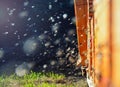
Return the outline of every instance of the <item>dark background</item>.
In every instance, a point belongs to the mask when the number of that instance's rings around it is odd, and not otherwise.
[[[46,63],[47,67],[46,70],[51,70],[56,67],[58,70],[62,70],[64,72],[68,73],[66,69],[64,68],[74,68],[74,63],[77,57],[77,48],[76,29],[75,24],[74,7],[73,0],[0,0],[0,51],[0,55],[3,57],[0,57],[0,75],[4,73],[5,74],[9,74],[14,73],[16,67],[24,62],[28,63],[33,62],[34,62],[35,66],[31,69],[35,71],[42,71]],[[26,48],[26,46],[30,46],[31,48],[31,42],[35,42],[37,45],[34,50],[30,51],[29,47]],[[43,37],[40,40],[39,37]]]

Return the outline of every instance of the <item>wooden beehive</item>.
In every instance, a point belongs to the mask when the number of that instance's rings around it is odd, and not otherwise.
[[[119,37],[120,31],[120,26],[119,22],[120,18],[120,9],[119,11],[120,5],[119,6],[120,2],[119,0],[78,0],[74,0],[75,7],[76,23],[78,41],[78,45],[79,53],[82,59],[80,63],[77,64],[77,66],[82,66],[86,68],[87,76],[88,79],[92,81],[95,87],[120,87],[120,74],[119,76],[120,71],[119,64],[120,66],[119,60],[120,62],[120,41]]]

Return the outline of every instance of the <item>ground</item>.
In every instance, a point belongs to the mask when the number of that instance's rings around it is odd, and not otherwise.
[[[19,77],[15,75],[5,76],[1,76],[0,79],[0,87],[88,87],[86,81],[87,80],[83,77],[79,77],[71,76],[66,77],[65,75],[61,74],[56,74],[52,72],[48,73],[41,73],[31,72],[31,73],[26,75],[22,77]]]

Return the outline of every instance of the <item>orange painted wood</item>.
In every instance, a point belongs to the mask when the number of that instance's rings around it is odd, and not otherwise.
[[[87,64],[85,62],[87,58],[87,35],[88,21],[88,4],[87,0],[74,0],[75,8],[76,23],[77,32],[78,44],[78,48],[80,55],[82,59],[82,62],[78,64],[78,66],[83,65],[81,66],[86,66]]]
[[[82,60],[81,65],[86,66],[87,64],[87,72],[90,78],[92,78],[96,87],[120,87],[120,21],[120,0],[94,0],[94,10],[91,8],[92,0],[74,0],[75,6],[76,21],[77,31],[78,43],[78,47]],[[87,58],[88,64],[85,63],[85,62]]]
[[[112,0],[111,5],[112,3],[112,32],[111,30],[112,34],[112,42],[111,40],[112,44],[112,78],[113,86],[116,87],[120,87],[120,0]]]
[[[109,32],[111,31],[110,26],[110,9],[109,0],[105,0],[99,1],[100,0],[96,1],[95,5],[94,9],[95,7],[95,21],[96,19],[95,28],[95,73],[96,77],[95,75],[96,79],[95,77],[97,83],[95,84],[98,84],[98,87],[108,87],[109,83],[110,83],[111,75],[111,69],[110,65],[111,63],[110,59],[111,61],[111,55],[110,57],[111,52],[110,47],[110,42],[111,44],[110,37],[111,33]]]

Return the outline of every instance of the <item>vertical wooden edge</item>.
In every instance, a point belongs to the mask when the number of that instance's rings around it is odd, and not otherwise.
[[[81,57],[81,62],[77,64],[79,65],[76,66],[87,66],[86,59],[87,61],[87,35],[88,21],[88,0],[74,0],[75,13],[76,19],[76,28],[77,32],[78,46],[79,53]]]

